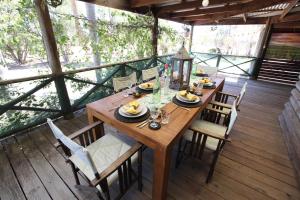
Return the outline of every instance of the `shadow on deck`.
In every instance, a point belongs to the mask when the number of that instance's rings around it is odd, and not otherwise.
[[[205,184],[205,178],[208,171],[209,158],[201,160],[187,159],[180,165],[179,169],[174,170],[174,162],[172,162],[172,170],[169,178],[168,199],[211,199],[215,200],[228,199],[235,199],[239,200],[248,199],[300,199],[300,193],[291,163],[288,157],[278,121],[278,116],[289,96],[290,87],[249,80],[248,90],[240,108],[238,119],[231,136],[232,142],[226,145],[218,161],[213,179],[210,184]],[[0,144],[0,200],[11,199],[15,200],[22,199],[89,199],[98,199],[93,191],[75,187],[75,181],[70,167],[66,164],[61,152],[55,149],[53,145],[56,141],[52,134],[47,126],[43,125],[27,133],[7,139]],[[142,193],[137,190],[137,186],[133,186],[122,199],[151,199],[152,185],[152,151],[148,149],[144,152],[143,175],[144,188]],[[76,118],[68,121],[59,119],[56,123],[67,135],[88,124],[85,112],[78,113]],[[244,81],[233,78],[227,78],[224,90],[238,93]],[[81,177],[81,184],[87,185],[86,181]],[[110,130],[118,134],[112,127],[105,127]]]

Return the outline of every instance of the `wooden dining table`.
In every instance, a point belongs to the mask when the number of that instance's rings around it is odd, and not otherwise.
[[[161,126],[160,130],[153,130],[145,126],[142,128],[137,127],[137,123],[128,123],[122,122],[115,118],[114,113],[117,106],[126,104],[135,98],[131,95],[124,97],[125,91],[115,94],[91,103],[87,104],[87,111],[89,123],[92,123],[99,120],[114,127],[122,133],[131,137],[150,148],[154,150],[154,163],[153,168],[154,172],[153,177],[153,182],[152,199],[162,200],[167,198],[168,177],[170,169],[171,152],[174,145],[187,129],[193,121],[211,100],[216,92],[222,90],[225,82],[223,78],[215,78],[216,85],[216,89],[203,89],[202,104],[200,107],[185,109],[171,102],[168,103],[163,107],[166,111],[171,113],[169,123]],[[104,129],[102,126],[101,130],[97,130],[104,134]]]

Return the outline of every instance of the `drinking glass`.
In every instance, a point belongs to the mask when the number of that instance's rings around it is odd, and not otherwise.
[[[128,97],[131,92],[131,88],[135,85],[134,84],[130,84],[126,89],[124,95],[124,97]]]
[[[161,123],[164,124],[168,124],[170,119],[170,113],[166,112],[168,111],[162,110],[161,111]]]
[[[151,106],[150,109],[150,114],[153,121],[156,122],[156,121],[158,117],[160,112],[159,113],[159,108],[156,106]]]

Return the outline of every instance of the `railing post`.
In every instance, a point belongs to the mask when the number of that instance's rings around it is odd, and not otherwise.
[[[34,0],[35,7],[37,12],[37,15],[41,31],[48,59],[49,65],[51,67],[52,73],[55,77],[54,79],[57,93],[63,116],[67,119],[69,119],[73,117],[72,107],[70,101],[67,90],[64,80],[64,76],[62,72],[60,61],[54,34],[52,25],[47,4],[46,4],[45,0]]]
[[[217,58],[216,67],[218,70],[219,66],[222,56],[219,52]]]
[[[272,26],[271,19],[269,18],[266,25],[265,29],[263,33],[263,38],[261,38],[261,42],[259,47],[257,55],[257,59],[255,63],[254,68],[252,71],[252,77],[253,79],[257,79],[262,63],[266,53],[269,42],[271,38],[272,32]]]
[[[157,57],[158,53],[157,51],[158,35],[158,18],[155,12],[153,11],[152,11],[154,18],[154,23],[152,29],[152,52],[154,61],[153,64],[155,66],[157,66]]]

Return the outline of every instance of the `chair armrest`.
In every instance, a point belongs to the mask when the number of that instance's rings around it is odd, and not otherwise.
[[[90,130],[101,124],[103,124],[103,122],[99,121],[97,121],[93,123],[80,129],[77,131],[69,135],[68,137],[72,140],[76,139],[76,138]],[[58,142],[57,141],[54,145],[56,149],[57,148],[61,146],[62,145]]]
[[[219,93],[223,95],[230,96],[236,98],[239,96],[232,94],[221,91],[216,92]]]
[[[143,145],[140,143],[136,143],[136,144],[132,146],[129,150],[122,155],[107,168],[103,171],[100,174],[100,179],[95,178],[95,179],[91,181],[91,185],[95,187],[104,179],[106,178],[119,168],[122,164],[138,151]]]
[[[190,130],[195,131],[199,133],[207,136],[210,137],[220,140],[222,140],[226,142],[231,142],[231,139],[229,138],[225,138],[224,136],[220,136],[211,132],[209,133],[205,132],[207,133],[199,132],[196,130],[190,128]]]
[[[215,101],[212,101],[208,103],[216,106],[219,106],[224,108],[228,108],[231,109],[232,107],[232,105],[219,102]]]
[[[214,108],[207,108],[209,107],[205,108],[207,110],[222,114],[226,116],[230,114],[228,113],[227,113],[222,110]]]

